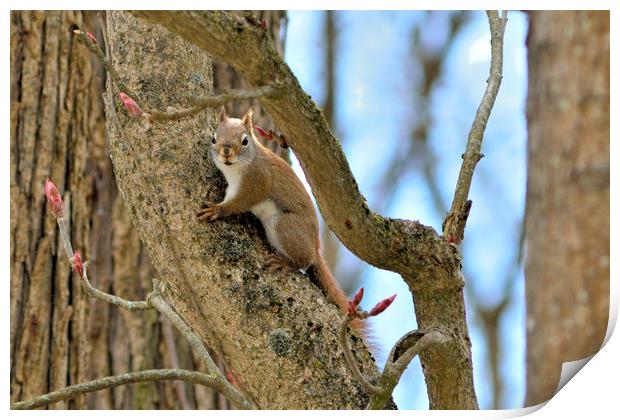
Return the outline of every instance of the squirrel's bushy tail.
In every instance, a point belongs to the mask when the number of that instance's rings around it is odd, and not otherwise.
[[[331,273],[324,259],[319,254],[319,261],[314,265],[310,267],[307,271],[310,277],[316,280],[323,288],[332,302],[336,303],[341,310],[343,314],[346,314],[349,300],[340,287],[338,283]],[[355,330],[364,340],[368,346],[371,346],[370,339],[370,333],[368,324],[365,320],[353,319],[350,324]]]

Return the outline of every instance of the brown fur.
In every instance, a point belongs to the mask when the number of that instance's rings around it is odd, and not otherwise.
[[[252,111],[248,112],[241,120],[230,118],[222,111],[220,115],[220,124],[216,131],[216,143],[211,145],[211,155],[229,183],[229,189],[234,190],[233,180],[238,179],[238,187],[233,195],[228,189],[225,200],[220,204],[208,203],[197,213],[198,219],[211,220],[246,211],[254,211],[255,206],[270,200],[276,207],[268,206],[277,214],[273,226],[261,220],[271,244],[280,252],[294,269],[304,269],[318,280],[331,301],[346,313],[348,300],[329,270],[320,253],[320,245],[318,221],[313,204],[303,185],[289,164],[259,143],[254,136],[252,124]],[[360,333],[364,332],[364,322],[355,319],[351,324]],[[270,261],[277,266],[282,267],[283,258],[271,258]],[[247,136],[248,144],[243,146],[243,136]],[[228,166],[225,162],[232,162]]]

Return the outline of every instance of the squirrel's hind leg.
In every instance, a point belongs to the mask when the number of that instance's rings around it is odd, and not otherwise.
[[[267,267],[268,271],[272,271],[281,270],[287,272],[292,272],[296,271],[296,269],[287,258],[279,254],[274,253],[270,253],[265,256],[265,263]]]

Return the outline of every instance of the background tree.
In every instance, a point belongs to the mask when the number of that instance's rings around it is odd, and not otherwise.
[[[64,188],[74,194],[66,199],[72,222],[71,230],[76,246],[90,253],[91,222],[94,233],[107,223],[109,232],[112,207],[107,207],[108,215],[96,218],[94,209],[103,205],[97,198],[93,199],[95,179],[99,179],[99,187],[105,182],[104,170],[93,157],[103,156],[106,142],[103,111],[98,93],[97,68],[89,53],[72,41],[72,27],[92,22],[93,15],[80,12],[11,12],[11,395],[12,401],[26,399],[71,382],[82,382],[91,374],[90,341],[90,306],[79,286],[72,283],[68,266],[58,262],[58,239],[54,223],[48,216],[42,187],[46,176],[51,176]],[[100,267],[105,271],[108,260],[101,258]],[[84,406],[84,397],[76,400],[76,407]],[[64,408],[66,403],[58,403],[57,407]],[[105,319],[100,319],[100,326],[105,325]],[[97,238],[104,242],[111,238]],[[102,308],[105,315],[110,308]],[[96,367],[95,374],[102,372]]]
[[[563,362],[577,360],[593,355],[601,346],[606,332],[609,310],[609,226],[609,143],[610,139],[609,124],[609,11],[592,12],[531,12],[528,40],[528,57],[529,79],[527,112],[528,120],[528,176],[526,221],[527,257],[526,261],[527,347],[527,385],[526,406],[538,404],[552,397],[557,387]]]

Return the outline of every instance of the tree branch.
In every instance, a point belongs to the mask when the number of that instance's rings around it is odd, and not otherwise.
[[[87,270],[88,262],[85,262],[83,270],[83,275],[78,275],[81,283],[84,289],[89,296],[99,299],[132,312],[145,310],[154,308],[149,302],[148,299],[145,301],[131,301],[123,299],[117,296],[106,293],[94,287],[90,282],[87,275]]]
[[[93,35],[76,29],[74,33],[78,41],[88,49],[103,65],[107,71],[113,83],[119,91],[123,92],[130,96],[141,109],[145,110],[147,119],[153,121],[170,121],[190,117],[208,108],[214,108],[222,106],[234,100],[245,100],[256,99],[262,97],[277,97],[283,93],[282,85],[274,84],[262,86],[252,89],[233,89],[229,91],[218,95],[200,96],[195,96],[190,99],[194,105],[192,107],[176,110],[161,111],[159,110],[148,110],[137,95],[130,90],[122,81],[117,71],[94,40],[88,37]]]
[[[503,40],[507,18],[507,11],[503,11],[501,19],[496,11],[487,11],[487,15],[491,33],[491,57],[490,74],[487,82],[487,86],[475,116],[468,136],[468,140],[451,207],[443,224],[443,234],[449,241],[457,244],[461,242],[471,202],[468,205],[468,196],[475,168],[478,162],[484,155],[480,153],[484,132],[501,84],[503,64]]]
[[[254,89],[233,89],[227,92],[218,95],[208,96],[197,96],[190,99],[195,104],[192,107],[179,110],[174,110],[165,112],[154,110],[149,112],[150,116],[149,119],[153,121],[163,121],[176,120],[194,115],[202,111],[207,108],[214,108],[222,106],[234,100],[244,100],[255,99],[263,97],[271,97],[279,95],[282,91],[281,87],[274,84],[262,86]]]
[[[353,318],[351,315],[347,314],[343,319],[338,330],[338,337],[340,346],[343,351],[346,360],[350,370],[364,388],[371,396],[382,391],[382,388],[373,385],[369,383],[360,371],[354,358],[347,340],[347,331],[349,323]]]
[[[203,385],[222,391],[222,385],[213,374],[209,375],[199,372],[177,369],[160,369],[158,370],[149,370],[126,373],[115,376],[110,376],[79,384],[69,386],[53,392],[39,396],[29,400],[19,402],[11,405],[11,409],[18,410],[28,410],[54,403],[60,401],[70,399],[83,394],[97,391],[122,385],[149,381],[172,380],[181,380]]]

